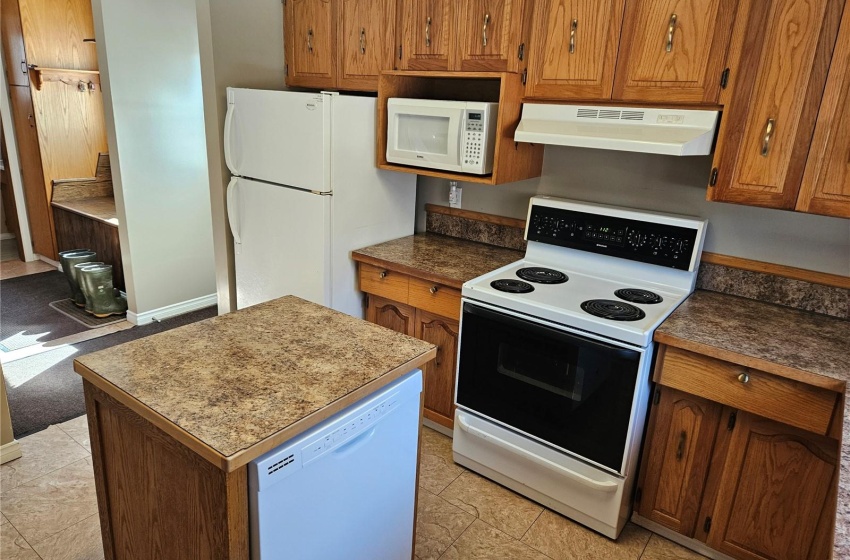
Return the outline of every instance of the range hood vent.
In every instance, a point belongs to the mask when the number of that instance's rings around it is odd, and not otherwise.
[[[522,117],[515,133],[515,141],[524,142],[682,156],[695,155],[708,155],[711,151],[719,113],[715,111],[695,110],[562,105],[528,103],[523,105]]]

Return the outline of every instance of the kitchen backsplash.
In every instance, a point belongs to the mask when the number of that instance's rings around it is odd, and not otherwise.
[[[733,295],[846,319],[850,319],[850,289],[828,286],[761,272],[755,272],[717,264],[702,262],[697,280],[697,288]],[[523,239],[524,227],[523,221],[484,213],[468,211],[457,212],[449,208],[428,204],[426,208],[426,230],[438,234],[524,251],[527,242]]]

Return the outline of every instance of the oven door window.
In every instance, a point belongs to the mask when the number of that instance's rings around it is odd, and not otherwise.
[[[457,397],[458,404],[541,439],[555,446],[617,471],[621,472],[641,352],[604,343],[465,303],[463,311]]]

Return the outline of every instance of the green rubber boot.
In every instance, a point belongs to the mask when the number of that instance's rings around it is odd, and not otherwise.
[[[83,269],[96,266],[102,266],[106,263],[100,262],[87,262],[83,263],[74,264],[75,273],[78,280],[79,287],[85,298],[85,310],[91,314],[91,297],[89,294],[90,289],[87,284],[86,280],[81,273]]]
[[[123,313],[128,309],[126,299],[116,294],[113,284],[112,271],[112,265],[101,265],[82,268],[80,273],[86,284],[91,304],[91,313],[95,316],[100,318]]]
[[[60,263],[71,288],[71,298],[78,307],[85,307],[85,298],[79,286],[79,278],[75,273],[74,265],[79,263],[95,261],[97,256],[95,252],[87,249],[79,250],[64,251],[59,253]]]

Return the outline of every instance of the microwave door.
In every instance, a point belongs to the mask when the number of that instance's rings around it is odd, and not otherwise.
[[[463,120],[465,103],[445,103],[429,106],[424,101],[422,105],[394,104],[392,98],[388,104],[388,127],[387,162],[452,171],[461,171],[460,148],[460,136],[464,125]]]

